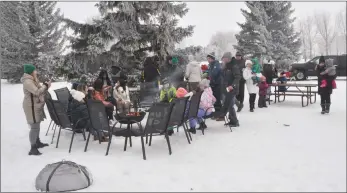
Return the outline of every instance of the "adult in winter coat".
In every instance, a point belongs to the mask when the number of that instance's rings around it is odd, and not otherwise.
[[[223,107],[223,114],[216,120],[219,121],[224,121],[224,117],[228,110],[229,114],[229,120],[230,120],[228,124],[230,127],[237,127],[239,126],[239,122],[237,118],[234,106],[235,105],[236,97],[239,91],[239,83],[242,75],[241,74],[235,59],[232,59],[232,57],[231,52],[227,52],[223,55],[222,59],[224,66],[222,74],[223,78],[223,83],[222,87],[224,90],[225,95],[225,99]]]
[[[320,59],[319,58],[319,63],[316,67],[317,74],[318,78],[318,94],[320,95],[321,99],[321,107],[322,109],[321,114],[329,113],[330,111],[331,100],[331,96],[333,88],[333,84],[332,83],[334,79],[334,77],[327,74],[322,75],[320,74],[326,70],[327,63],[329,65],[333,65],[330,63],[333,63],[333,59],[329,59],[325,60],[325,59],[322,55]],[[326,80],[326,84],[325,87],[322,87],[322,80]]]
[[[157,66],[156,62],[153,57],[147,57],[145,60],[143,65],[144,67],[142,74],[143,81],[146,83],[153,83],[158,89],[159,84],[158,83],[160,75],[159,69],[158,68],[158,64]]]
[[[209,63],[209,68],[208,73],[210,81],[210,85],[213,92],[214,97],[216,98],[216,102],[214,105],[216,112],[217,115],[221,110],[221,106],[222,108],[221,101],[221,91],[222,93],[221,86],[221,66],[218,60],[217,61],[215,55],[213,52],[207,55],[207,60]]]
[[[254,112],[255,104],[256,95],[259,91],[259,90],[256,84],[253,83],[252,77],[256,76],[256,74],[252,73],[252,61],[248,60],[246,60],[246,67],[243,71],[243,78],[245,79],[246,83],[247,90],[249,94],[249,98],[250,110],[252,112]]]
[[[186,68],[185,77],[187,80],[188,78],[189,87],[189,91],[197,90],[195,89],[198,87],[199,83],[201,80],[202,75],[202,71],[200,65],[200,63],[196,61],[194,61],[194,59],[192,55],[190,55],[189,58],[190,64],[189,62]]]
[[[29,137],[30,145],[31,143],[31,148],[28,155],[42,155],[37,149],[44,147],[49,145],[41,142],[39,137],[40,129],[40,123],[44,120],[45,116],[44,109],[45,102],[44,100],[44,96],[51,84],[51,82],[46,82],[41,85],[37,77],[37,72],[35,66],[31,64],[24,64],[24,73],[21,79],[21,81],[23,84],[24,99],[23,100],[23,109],[25,114],[26,120],[30,127]]]
[[[83,84],[78,84],[77,88],[71,90],[70,93],[72,97],[72,99],[70,100],[68,108],[71,113],[71,119],[79,133],[80,132],[82,131],[80,129],[84,128],[89,129],[90,127],[90,123],[88,118],[89,116],[86,104],[85,105],[85,100],[88,93],[88,89],[87,85]]]
[[[113,114],[114,106],[111,102],[107,101],[103,91],[103,83],[101,79],[97,79],[94,83],[94,92],[93,99],[101,101],[104,105],[106,109],[107,115],[109,120],[113,120]]]
[[[184,80],[184,71],[178,64],[179,61],[177,57],[167,56],[166,64],[162,67],[160,71],[161,73],[161,78],[164,79],[168,79],[175,88],[177,88],[181,86],[183,86]]]
[[[236,102],[237,108],[238,106],[237,112],[239,112],[241,111],[243,107],[244,97],[245,80],[242,76],[241,79],[239,81],[239,91],[237,96],[236,97],[237,101]],[[240,51],[236,52],[236,58],[235,56],[236,61],[235,61],[239,69],[241,75],[242,73],[242,72],[245,67],[245,60],[244,60],[242,55]]]

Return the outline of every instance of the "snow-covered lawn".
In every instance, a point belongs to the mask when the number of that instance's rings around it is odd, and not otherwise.
[[[105,156],[106,144],[90,143],[88,152],[83,152],[84,143],[82,136],[78,135],[75,139],[71,155],[68,151],[71,132],[62,132],[58,150],[52,145],[41,150],[44,155],[37,157],[28,155],[29,148],[28,129],[22,108],[22,84],[11,85],[2,80],[1,85],[1,191],[13,191],[24,192],[35,191],[34,182],[39,171],[47,164],[59,161],[63,159],[74,161],[87,167],[93,175],[94,181],[93,185],[84,191],[149,191],[300,191],[346,191],[346,80],[338,80],[337,84],[338,88],[332,96],[331,114],[327,115],[320,115],[319,97],[316,104],[301,108],[300,97],[288,97],[286,102],[278,104],[273,104],[267,109],[256,109],[253,114],[248,111],[248,97],[246,97],[244,111],[239,113],[241,126],[232,132],[221,123],[208,120],[206,125],[210,126],[203,137],[200,131],[194,136],[191,146],[187,143],[183,131],[176,133],[171,137],[173,154],[169,155],[164,137],[154,137],[151,147],[146,146],[147,162],[142,159],[140,139],[133,139],[133,148],[128,148],[127,152],[123,152],[124,138],[116,138],[112,143],[109,156]],[[41,126],[41,139],[46,142],[50,142],[52,131],[46,136],[44,135],[50,120],[46,120]],[[67,83],[53,83],[51,90],[65,86]]]

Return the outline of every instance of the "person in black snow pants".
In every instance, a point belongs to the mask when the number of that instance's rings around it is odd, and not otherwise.
[[[226,124],[232,127],[239,127],[239,122],[237,118],[236,113],[234,106],[235,105],[236,97],[238,93],[239,83],[242,75],[241,74],[235,59],[232,56],[231,52],[225,52],[222,58],[223,64],[222,78],[223,76],[222,87],[224,89],[225,97],[223,108],[223,114],[215,121],[224,121],[224,117],[227,113],[228,111],[229,115],[229,122]]]
[[[218,60],[217,61],[214,52],[211,53],[207,55],[207,60],[209,63],[209,67],[208,72],[210,80],[210,84],[213,94],[216,99],[216,101],[214,105],[215,111],[214,115],[218,115],[220,111],[222,106],[221,101],[221,91],[222,93],[221,86],[221,66]],[[214,116],[214,118],[217,118],[219,116]]]
[[[335,78],[326,74],[322,75],[321,74],[322,72],[326,70],[326,68],[327,64],[331,65],[332,62],[333,64],[333,59],[329,59],[325,60],[325,59],[322,55],[319,60],[319,64],[317,65],[316,66],[315,70],[316,68],[318,79],[318,94],[320,95],[321,99],[321,107],[322,109],[321,114],[325,114],[330,112],[331,98],[333,87],[332,83],[334,79]],[[326,84],[323,88],[322,84],[322,80],[326,80]]]
[[[237,101],[236,102],[237,108],[238,106],[237,112],[240,112],[242,109],[244,105],[243,104],[244,100],[245,86],[246,81],[245,80],[242,76],[239,83],[239,91],[237,96],[236,97]],[[245,67],[245,61],[242,56],[242,55],[239,51],[237,52],[236,53],[236,58],[235,56],[237,66],[238,66],[241,75],[242,73],[242,72]]]

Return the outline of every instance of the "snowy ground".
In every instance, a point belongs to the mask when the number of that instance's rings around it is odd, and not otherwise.
[[[71,154],[67,153],[71,132],[63,132],[58,150],[52,145],[42,150],[43,155],[39,157],[27,155],[29,148],[28,129],[22,109],[22,84],[10,85],[2,80],[1,85],[1,191],[13,191],[24,192],[35,191],[34,182],[39,171],[47,164],[66,159],[87,166],[93,175],[94,181],[93,185],[84,191],[149,191],[300,191],[337,191],[346,192],[346,80],[338,80],[337,84],[338,88],[332,96],[331,115],[320,115],[319,98],[316,104],[303,108],[299,98],[293,97],[288,97],[285,103],[273,104],[267,109],[256,109],[254,113],[249,113],[247,101],[244,111],[239,113],[241,126],[232,132],[221,123],[217,123],[210,120],[206,123],[209,127],[204,136],[200,133],[194,135],[192,145],[188,144],[182,131],[171,138],[173,153],[170,157],[163,137],[155,137],[151,147],[146,147],[147,161],[142,160],[141,147],[139,139],[133,141],[133,147],[123,152],[124,138],[116,138],[112,143],[109,156],[105,156],[106,144],[91,143],[88,152],[83,152],[84,142],[82,136],[78,135],[75,141]],[[50,142],[52,132],[44,137],[49,121],[47,120],[42,124],[41,137],[43,141]],[[65,86],[67,83],[54,83],[51,90]],[[290,124],[288,128],[282,124]]]

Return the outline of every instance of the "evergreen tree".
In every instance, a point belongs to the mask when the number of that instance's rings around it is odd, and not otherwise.
[[[299,33],[295,32],[293,24],[296,18],[291,18],[291,15],[294,11],[290,2],[283,1],[279,2],[262,1],[264,2],[246,2],[247,7],[251,10],[249,12],[245,10],[241,10],[246,19],[245,24],[238,24],[241,28],[240,34],[236,35],[238,43],[235,48],[245,54],[249,54],[253,56],[259,56],[264,55],[268,57],[268,59],[274,59],[275,61],[284,60],[294,60],[298,58],[300,53],[299,52],[301,44],[299,37]]]
[[[270,33],[266,27],[269,21],[264,9],[263,3],[257,1],[253,2],[248,2],[247,0],[246,5],[250,11],[244,10],[246,9],[241,9],[242,14],[246,18],[246,22],[242,24],[240,23],[236,23],[240,26],[241,30],[236,36],[237,41],[237,45],[234,46],[234,48],[244,54],[254,56],[268,55],[272,55],[271,50],[272,52],[272,41]]]
[[[52,56],[56,56],[60,54],[63,49],[65,28],[61,25],[62,17],[59,9],[55,10],[56,2],[27,2],[0,2],[1,24],[0,30],[1,34],[1,51],[3,67],[3,71],[8,80],[12,82],[19,82],[23,72],[22,67],[24,63],[34,63],[40,71],[41,75],[45,75],[49,71],[51,66],[49,65],[53,58]]]
[[[267,15],[269,19],[269,22],[267,26],[268,31],[270,31],[272,39],[273,46],[272,51],[273,53],[272,58],[277,61],[289,59],[290,60],[296,60],[299,58],[301,45],[300,34],[299,32],[295,32],[294,25],[296,18],[291,18],[294,9],[292,9],[292,3],[287,1],[262,1],[261,3],[263,4]]]
[[[160,61],[164,61],[166,55],[173,51],[174,44],[180,42],[184,38],[191,35],[193,31],[193,26],[188,26],[187,28],[177,27],[178,21],[177,17],[183,17],[188,11],[185,3],[159,2],[138,2],[101,2],[96,5],[101,13],[101,18],[95,20],[93,24],[80,24],[67,19],[68,24],[79,36],[71,41],[75,53],[86,53],[93,58],[91,52],[99,54],[102,53],[109,55],[109,60],[108,64],[116,64],[122,67],[128,68],[137,67],[141,64],[144,58],[151,52],[159,57]]]
[[[27,14],[28,18],[28,22],[29,30],[31,35],[34,39],[31,46],[31,58],[28,60],[32,63],[35,63],[41,75],[45,75],[52,69],[53,65],[53,60],[55,56],[59,56],[64,50],[64,44],[66,40],[65,35],[66,31],[66,27],[62,22],[63,17],[59,9],[55,8],[57,2],[47,1],[31,1],[27,2],[22,2],[27,6],[28,10]]]
[[[18,82],[23,73],[23,69],[22,65],[27,61],[27,59],[30,55],[30,44],[33,40],[30,35],[29,30],[26,24],[25,7],[19,2],[0,2],[0,45],[2,74],[2,78],[6,78],[10,82]]]

